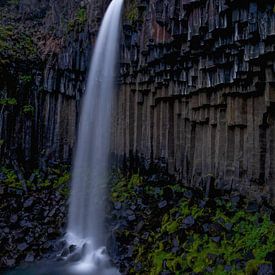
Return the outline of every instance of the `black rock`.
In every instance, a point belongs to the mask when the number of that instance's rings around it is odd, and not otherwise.
[[[272,264],[260,264],[258,268],[258,270],[257,275],[270,275],[274,274],[272,266]]]
[[[139,261],[135,266],[135,270],[136,272],[140,272],[142,269],[142,265]]]
[[[120,210],[122,206],[121,202],[116,202],[114,203],[114,207],[116,210]]]
[[[193,192],[190,190],[186,190],[183,194],[185,198],[190,199],[192,199],[193,195]]]
[[[164,199],[168,201],[173,200],[174,194],[173,189],[170,187],[166,186],[163,190],[163,195]]]
[[[249,203],[247,207],[246,211],[250,213],[254,213],[258,211],[259,210],[259,206],[258,206],[257,202],[249,202]]]
[[[18,220],[18,216],[16,215],[12,215],[10,218],[10,222],[12,223],[16,223]]]
[[[17,248],[21,251],[23,251],[27,249],[28,247],[27,243],[22,243],[18,244]]]
[[[133,246],[129,246],[128,249],[127,257],[132,257],[133,256],[134,248]]]
[[[60,256],[64,258],[65,257],[67,257],[70,253],[69,248],[67,247],[65,247],[61,253]]]
[[[5,193],[5,187],[1,185],[0,186],[0,193],[1,195]]]
[[[209,224],[203,224],[202,228],[203,226],[203,230],[206,234],[209,230]]]
[[[195,220],[194,220],[193,216],[189,216],[187,217],[183,220],[183,222],[182,227],[184,228],[188,228],[193,226],[195,224]]]
[[[34,254],[32,253],[28,253],[25,259],[25,262],[30,262],[28,263],[33,262],[34,262]]]
[[[231,231],[233,226],[233,224],[229,223],[227,223],[223,226],[227,229],[225,230]]]
[[[10,259],[6,258],[2,261],[7,265],[5,266],[12,267],[15,265],[15,259]]]
[[[141,231],[144,225],[144,221],[140,221],[135,228],[135,232],[138,233]]]
[[[70,245],[69,248],[69,252],[70,254],[76,251],[77,247],[76,245]]]
[[[226,265],[225,264],[224,271],[229,272],[233,271],[232,270],[232,266]]]
[[[211,237],[211,238],[214,242],[219,243],[221,239],[221,237],[217,236],[215,237]]]
[[[6,175],[4,173],[0,173],[0,181],[3,181],[7,179]]]
[[[142,239],[143,239],[147,240],[149,237],[150,233],[148,232],[144,232],[143,236],[142,234]]]
[[[32,197],[28,199],[24,202],[23,206],[24,208],[28,208],[32,206],[34,201],[34,200]]]
[[[133,221],[136,220],[136,217],[134,213],[133,215],[131,215],[127,217],[129,221]]]
[[[205,208],[206,204],[206,201],[200,200],[199,205],[200,208]]]
[[[33,227],[32,223],[24,219],[24,221],[23,219],[20,223],[20,226],[24,228],[32,228]]]
[[[161,201],[158,205],[159,208],[161,209],[167,206],[167,201]]]
[[[219,224],[217,223],[213,223],[215,224],[209,224],[209,231],[210,235],[214,237],[217,236],[221,235],[222,230],[223,232],[223,227]]]

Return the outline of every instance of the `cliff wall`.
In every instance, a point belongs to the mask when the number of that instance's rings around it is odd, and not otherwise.
[[[148,159],[163,159],[167,161],[170,172],[177,174],[182,181],[191,185],[204,187],[215,182],[216,187],[229,190],[238,190],[251,197],[264,198],[274,202],[275,176],[275,78],[274,70],[275,26],[274,1],[185,0],[173,1],[157,0],[139,1],[136,7],[131,7],[137,9],[136,26],[125,24],[125,45],[122,49],[122,87],[119,94],[118,115],[115,123],[116,135],[114,144],[118,155],[127,154],[131,151]]]
[[[0,38],[0,68],[1,72],[0,91],[1,95],[0,134],[1,159],[6,161],[15,160],[28,167],[37,165],[40,160],[56,162],[67,162],[71,161],[76,132],[80,99],[85,89],[85,82],[92,49],[100,22],[107,4],[102,1],[78,1],[68,0],[56,1],[21,0],[17,1],[1,1],[0,6],[1,17]]]

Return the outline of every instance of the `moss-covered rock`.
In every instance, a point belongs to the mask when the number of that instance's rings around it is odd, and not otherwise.
[[[149,177],[141,177],[137,174],[127,178],[119,176],[113,186],[112,191],[112,201],[114,205],[119,202],[121,207],[112,211],[113,219],[117,221],[114,232],[119,249],[116,263],[124,274],[256,274],[261,265],[271,265],[267,255],[275,249],[275,226],[270,217],[272,209],[259,206],[259,211],[251,211],[249,204],[245,199],[235,194],[231,194],[205,199],[199,191],[189,189],[172,182],[161,182],[153,184],[147,182]],[[169,196],[165,195],[166,190],[173,190]],[[135,215],[135,219],[128,219],[128,215]]]

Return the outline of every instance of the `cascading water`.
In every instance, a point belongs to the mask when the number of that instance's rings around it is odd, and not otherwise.
[[[113,0],[110,4],[105,15],[102,23],[94,50],[87,86],[86,93],[83,99],[82,111],[80,121],[76,151],[74,162],[72,181],[72,187],[69,212],[69,221],[67,238],[68,242],[81,246],[85,243],[85,252],[82,260],[82,264],[93,264],[95,257],[100,254],[100,250],[104,245],[104,218],[106,187],[107,184],[111,129],[112,109],[114,94],[114,87],[115,69],[117,61],[120,30],[120,23],[123,0]]]

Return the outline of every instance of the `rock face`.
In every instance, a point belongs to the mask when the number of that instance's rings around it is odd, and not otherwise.
[[[136,28],[131,25],[124,24],[125,36],[125,45],[122,49],[122,86],[118,100],[118,113],[115,123],[115,134],[114,147],[118,155],[127,154],[131,151],[149,159],[166,158],[170,172],[177,174],[182,181],[194,186],[206,185],[208,176],[213,176],[217,187],[225,189],[236,189],[249,196],[259,198],[264,197],[274,202],[275,142],[275,96],[274,52],[275,22],[274,3],[270,1],[228,1],[224,0],[168,1],[150,1],[140,1],[136,7],[139,11]]]
[[[16,104],[1,105],[0,121],[1,157],[5,159],[16,159],[30,166],[40,158],[56,161],[70,161],[75,138],[79,105],[79,101],[85,89],[85,81],[92,47],[105,6],[104,1],[53,1],[22,0],[18,1],[1,1],[0,7],[1,17],[0,33],[1,49],[0,60],[1,82],[0,87],[1,99],[12,98],[16,99]]]

